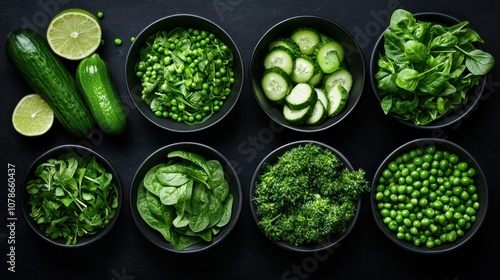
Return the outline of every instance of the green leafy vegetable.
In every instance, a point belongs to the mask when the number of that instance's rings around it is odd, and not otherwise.
[[[141,80],[143,88],[142,93],[142,98],[157,116],[188,124],[202,123],[220,109],[227,97],[231,92],[231,87],[234,83],[233,54],[226,44],[220,41],[214,34],[203,30],[176,28],[169,32],[163,31],[152,35],[148,38],[145,46],[141,49],[140,58],[136,65],[136,74]]]
[[[256,213],[260,220],[259,225],[270,239],[278,241],[285,241],[293,245],[313,244],[323,242],[332,234],[343,234],[355,214],[358,201],[362,193],[369,191],[369,187],[363,170],[349,171],[331,151],[312,143],[308,143],[289,150],[279,157],[277,163],[265,165],[263,173],[259,176],[252,201],[256,207]]]
[[[416,125],[426,125],[442,117],[450,111],[467,102],[468,97],[467,93],[470,89],[479,84],[479,77],[488,74],[494,66],[495,61],[492,55],[477,48],[472,44],[484,42],[474,30],[467,27],[468,22],[464,21],[448,27],[438,23],[420,21],[416,20],[412,14],[402,9],[397,9],[392,14],[389,27],[384,34],[384,51],[379,54],[378,63],[378,69],[375,76],[381,99],[381,106],[385,114],[392,114],[397,117],[412,122]]]
[[[75,154],[69,153],[58,158],[50,159],[38,166],[35,171],[35,178],[27,182],[27,190],[30,195],[29,202],[31,206],[30,215],[49,238],[64,238],[67,245],[76,245],[79,237],[96,234],[109,223],[116,214],[118,207],[118,187],[111,174],[106,170],[104,166],[97,162],[94,156],[77,157]]]
[[[177,250],[183,250],[202,241],[210,242],[214,235],[218,234],[222,228],[228,224],[232,212],[233,198],[229,191],[229,185],[225,179],[222,165],[217,160],[207,160],[199,154],[185,151],[177,150],[168,154],[169,161],[155,166],[147,172],[138,189],[137,204],[138,211],[145,222],[154,229],[160,232],[167,241]]]

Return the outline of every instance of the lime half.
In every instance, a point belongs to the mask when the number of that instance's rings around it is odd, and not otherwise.
[[[12,116],[12,122],[15,129],[17,131],[21,134],[27,136],[38,136],[47,132],[52,126],[54,119],[54,114],[53,110],[48,103],[41,98],[38,94],[28,94],[19,101],[14,110]]]
[[[102,31],[98,19],[91,13],[85,10],[76,8],[73,8],[62,11],[52,18],[47,30],[46,37],[50,47],[57,55],[70,60],[80,60],[89,56],[94,53],[101,43]]]

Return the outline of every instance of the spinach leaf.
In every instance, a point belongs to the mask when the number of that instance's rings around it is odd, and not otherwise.
[[[188,182],[190,179],[187,173],[191,171],[182,164],[171,164],[163,166],[157,169],[155,173],[158,180],[161,185],[166,186],[171,186],[175,187],[180,186]]]
[[[146,189],[150,192],[158,196],[160,191],[160,190],[163,186],[159,180],[158,179],[156,175],[157,170],[161,167],[165,166],[167,165],[162,163],[155,166],[149,170],[146,174],[144,178],[143,183]]]
[[[199,232],[205,229],[209,225],[210,219],[210,214],[208,210],[209,197],[206,189],[200,184],[193,184],[193,192],[191,200],[191,211],[192,211],[189,222],[189,226],[191,230],[195,232]]]
[[[390,25],[390,29],[402,37],[406,38],[410,38],[413,31],[415,27],[416,21],[413,15],[409,12],[405,10],[401,9],[397,9],[391,14]]]
[[[229,221],[232,213],[233,197],[230,193],[227,197],[226,201],[224,202],[223,209],[223,213],[219,221],[216,225],[218,227],[222,227],[226,225]]]
[[[467,101],[468,90],[479,84],[479,76],[488,74],[494,66],[495,61],[492,55],[477,48],[473,43],[483,43],[482,39],[477,32],[467,27],[468,21],[463,21],[452,26],[446,26],[440,23],[420,21],[415,20],[409,12],[399,9],[393,12],[389,27],[384,33],[384,52],[379,53],[378,68],[375,77],[381,100],[380,104],[385,114],[392,114],[399,118],[410,121],[417,125],[425,125],[443,116],[449,111]]]
[[[423,44],[422,43],[415,40],[409,40],[404,43],[404,54],[406,58],[407,59],[411,62],[419,62],[426,61],[428,53],[427,52],[427,47]]]
[[[490,54],[479,49],[475,49],[469,52],[466,51],[457,46],[455,47],[462,51],[466,55],[465,64],[467,68],[472,74],[477,75],[485,75],[490,72],[493,67],[495,62],[494,57]]]
[[[404,40],[394,32],[393,31],[389,29],[384,34],[384,45],[385,55],[388,55],[387,56],[398,64],[404,63],[406,60],[404,53]]]
[[[421,76],[419,72],[413,69],[407,68],[405,68],[398,73],[396,79],[396,85],[399,87],[408,91],[413,91],[417,88],[419,81],[420,76]]]
[[[168,154],[169,159],[170,158],[175,157],[179,157],[184,159],[190,161],[199,166],[209,175],[210,175],[209,169],[206,163],[206,159],[200,155],[196,153],[184,151],[173,151]]]

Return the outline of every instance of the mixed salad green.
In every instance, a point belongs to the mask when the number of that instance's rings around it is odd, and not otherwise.
[[[169,32],[165,31],[159,32],[149,37],[145,46],[141,49],[140,58],[136,66],[136,75],[140,78],[143,87],[142,98],[157,116],[188,124],[201,123],[220,110],[231,91],[231,87],[235,82],[233,66],[233,54],[229,47],[212,33],[202,30],[190,28],[186,29],[178,27]]]
[[[47,236],[54,239],[59,238],[64,238],[67,245],[76,245],[81,237],[96,234],[108,224],[116,215],[119,207],[118,194],[119,190],[115,179],[109,171],[91,155],[80,157],[73,153],[68,153],[57,158],[49,159],[37,167],[35,171],[35,178],[27,182],[27,191],[30,195],[28,203],[31,207],[29,214]]]

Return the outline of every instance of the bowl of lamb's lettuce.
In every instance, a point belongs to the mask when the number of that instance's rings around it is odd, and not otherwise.
[[[55,147],[45,152],[36,159],[28,169],[21,194],[22,210],[28,225],[42,238],[52,244],[63,247],[76,248],[89,245],[103,238],[112,229],[118,218],[122,202],[122,192],[120,179],[117,172],[107,160],[94,151],[84,146],[68,144]]]
[[[358,216],[361,204],[361,196],[369,191],[370,187],[365,177],[365,171],[361,169],[355,170],[346,158],[337,150],[323,143],[315,141],[303,140],[290,143],[278,148],[265,157],[258,166],[253,176],[250,189],[250,205],[253,216],[258,227],[267,238],[277,245],[288,250],[299,252],[312,252],[337,246],[347,236],[354,226]]]
[[[177,253],[191,253],[203,251],[213,247],[224,239],[234,227],[237,221],[241,210],[242,200],[241,186],[237,173],[226,158],[216,150],[206,145],[193,142],[180,142],[165,146],[152,153],[143,163],[136,173],[132,183],[130,200],[133,217],[139,229],[148,240],[160,248]]]
[[[461,21],[451,16],[440,13],[418,13],[414,14],[402,9],[397,9],[391,15],[389,27],[385,30],[376,43],[372,55],[370,65],[370,76],[373,90],[384,113],[412,127],[433,129],[447,126],[457,122],[470,113],[477,104],[485,88],[485,77],[493,68],[495,61],[492,55],[482,49],[484,41],[468,21]]]

